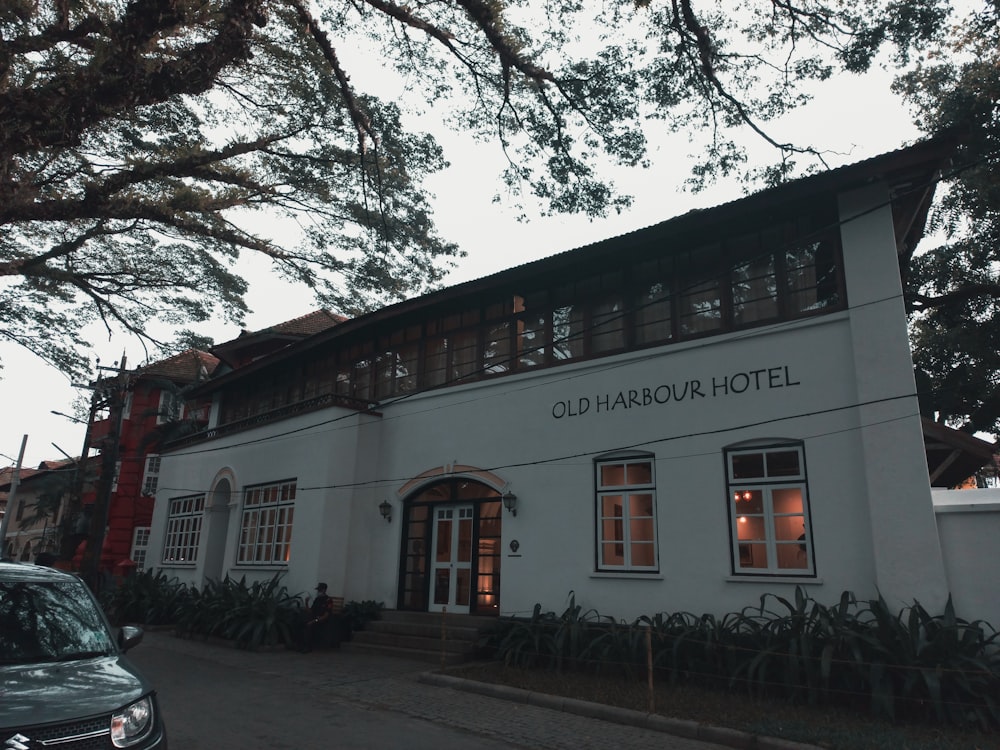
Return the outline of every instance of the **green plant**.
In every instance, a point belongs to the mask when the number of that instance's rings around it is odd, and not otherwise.
[[[161,571],[138,571],[127,577],[116,587],[102,592],[101,603],[110,621],[118,625],[130,622],[148,625],[159,625],[174,624],[190,606],[190,599],[197,592]]]
[[[996,702],[1000,694],[1000,653],[997,630],[983,621],[968,622],[957,617],[950,596],[942,615],[932,616],[917,602],[894,615],[884,600],[880,597],[869,603],[867,611],[872,620],[866,661],[871,665],[872,703],[882,713],[894,718],[897,705],[901,705],[906,713],[921,713],[928,707],[932,708],[939,721],[962,725],[977,723],[983,727],[1000,725],[1000,711]]]
[[[758,605],[720,617],[679,613],[644,616],[627,625],[582,609],[571,591],[568,609],[559,617],[536,604],[531,618],[504,620],[497,629],[496,652],[507,666],[548,668],[560,673],[566,666],[612,675],[646,674],[646,656],[651,657],[654,670],[670,682],[746,692],[755,700],[781,699],[791,703],[867,708],[875,716],[892,720],[898,717],[926,719],[928,713],[940,723],[987,728],[1000,726],[1000,637],[987,622],[959,620],[950,599],[941,615],[932,616],[917,602],[895,614],[881,598],[860,604],[850,592],[844,592],[835,606],[824,606],[798,587],[792,600],[766,593]]]
[[[600,616],[595,610],[585,610],[575,601],[575,593],[570,591],[567,609],[558,617],[552,612],[542,614],[540,605],[536,604],[531,618],[512,620],[497,630],[498,645],[497,649],[508,665],[527,667],[536,666],[554,667],[558,672],[568,667],[574,668],[599,666],[603,661],[594,659],[595,653],[619,650],[619,644],[613,631],[614,621]]]
[[[178,631],[187,634],[212,635],[232,640],[237,647],[251,649],[267,646],[292,643],[295,624],[302,608],[300,596],[288,594],[287,587],[280,585],[280,573],[267,580],[247,584],[245,575],[238,582],[228,577],[220,581],[208,580],[202,590],[193,595],[178,622]]]
[[[345,603],[343,610],[343,616],[347,621],[352,631],[358,631],[363,630],[368,622],[381,619],[381,612],[384,608],[384,603],[372,600],[352,601]]]

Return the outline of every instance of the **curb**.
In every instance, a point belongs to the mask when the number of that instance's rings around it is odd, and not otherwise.
[[[712,743],[741,750],[823,750],[817,746],[778,738],[762,736],[743,731],[672,718],[608,705],[530,691],[510,686],[465,679],[433,672],[422,672],[417,677],[419,682],[440,687],[446,687],[519,703],[556,710],[577,715]]]

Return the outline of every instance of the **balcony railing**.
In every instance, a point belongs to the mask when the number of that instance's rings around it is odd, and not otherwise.
[[[171,448],[215,439],[285,419],[299,414],[335,406],[361,412],[367,412],[380,417],[378,412],[371,411],[372,404],[345,396],[328,393],[316,397],[291,404],[243,419],[207,429],[175,439],[168,443]]]

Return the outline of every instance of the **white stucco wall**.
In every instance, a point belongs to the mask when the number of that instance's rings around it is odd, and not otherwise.
[[[359,444],[358,435],[362,425],[374,418],[343,409],[334,408],[297,416],[281,422],[191,446],[163,455],[148,555],[150,565],[161,568],[182,581],[200,585],[206,577],[204,549],[196,564],[181,565],[162,562],[169,499],[201,492],[209,493],[219,475],[232,476],[233,488],[224,555],[224,574],[238,579],[245,575],[248,581],[269,579],[276,572],[286,572],[284,580],[292,592],[310,592],[319,579],[329,583],[331,594],[343,590],[351,533],[352,505],[355,501],[354,465]],[[244,487],[295,478],[297,490],[290,566],[280,567],[236,566],[242,493]],[[203,526],[202,545],[206,544],[214,514],[208,512]]]
[[[1000,489],[980,489],[976,490],[934,490],[933,498],[947,578],[957,615],[967,620],[985,620],[995,628],[1000,628],[1000,567],[997,563],[997,551],[1000,538]]]
[[[500,597],[502,614],[528,614],[536,603],[560,612],[572,590],[583,607],[622,619],[664,611],[724,614],[757,603],[765,592],[791,597],[797,584],[821,602],[834,603],[845,589],[867,598],[879,592],[901,605],[917,599],[933,608],[947,592],[917,413],[888,207],[843,226],[849,311],[414,395],[380,407],[379,415],[359,415],[335,408],[304,414],[164,456],[148,559],[161,559],[167,499],[182,493],[177,488],[209,488],[222,470],[232,471],[237,504],[228,515],[230,530],[225,557],[229,575],[266,578],[275,571],[234,566],[242,487],[295,477],[298,489],[291,555],[285,579],[291,591],[309,591],[318,578],[347,599],[374,599],[396,606],[405,486],[414,490],[413,479],[440,467],[464,465],[493,473],[519,497],[517,516],[502,514]],[[733,577],[723,448],[746,440],[798,440],[804,444],[816,577]],[[595,574],[595,456],[623,449],[645,451],[655,456],[658,574]],[[875,186],[843,198],[843,215],[855,215],[886,200],[885,187]],[[205,572],[202,564],[169,571],[197,583]],[[384,499],[394,503],[393,521],[385,523],[377,509]]]
[[[870,513],[871,541],[876,563],[876,585],[888,603],[904,606],[917,597],[935,611],[947,599],[947,586],[934,519],[908,337],[891,212],[885,205],[889,196],[886,185],[875,184],[840,196],[841,230],[850,309],[852,352],[862,451],[866,457],[862,470]]]
[[[163,457],[160,498],[178,494],[174,488],[207,488],[223,466],[231,470],[238,487],[295,477],[298,485],[292,555],[287,577],[290,589],[307,591],[318,577],[347,597],[395,602],[402,514],[397,492],[409,479],[439,466],[463,464],[490,470],[507,482],[519,498],[518,515],[503,514],[501,601],[504,614],[528,613],[537,601],[547,609],[561,609],[571,589],[581,604],[618,617],[677,610],[723,613],[756,602],[766,591],[790,595],[798,582],[823,601],[834,601],[843,589],[873,595],[875,577],[864,482],[864,459],[857,442],[847,314],[839,314],[755,332],[753,336],[727,336],[416,396],[384,409],[381,417],[353,415],[325,425],[338,410],[317,412],[211,442],[211,453],[188,452]],[[729,526],[722,447],[761,437],[804,440],[818,577],[806,579],[736,579],[730,575]],[[659,575],[595,574],[593,456],[624,448],[643,450],[656,455]],[[232,576],[269,577],[274,571],[234,567],[239,507],[230,514],[231,536],[226,554]],[[682,400],[642,405],[644,389],[688,384]],[[162,546],[166,503],[158,501],[150,557],[157,560]],[[760,381],[739,394],[725,389],[734,374],[761,370]],[[612,405],[618,393],[634,390],[641,405],[598,409],[599,397]],[[591,400],[587,414],[564,416],[561,404]],[[376,507],[387,497],[397,505],[392,523],[383,522]],[[181,579],[198,581],[202,572],[197,567],[176,569]],[[520,543],[516,555],[508,550],[512,538]],[[738,377],[738,386],[758,379]]]

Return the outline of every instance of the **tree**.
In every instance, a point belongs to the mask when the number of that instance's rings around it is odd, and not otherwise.
[[[19,526],[22,530],[35,526],[50,519],[55,520],[66,498],[72,489],[76,468],[71,465],[67,468],[51,470],[36,481],[37,485],[35,499],[33,503],[28,507],[28,512],[21,519]]]
[[[206,352],[210,351],[214,344],[214,339],[203,335],[189,329],[182,329],[175,333],[173,341],[169,342],[163,348],[168,355],[178,354],[191,349]]]
[[[899,78],[895,87],[914,104],[919,126],[928,133],[959,129],[964,135],[955,159],[956,167],[931,217],[930,226],[944,234],[944,243],[925,252],[903,258],[906,302],[911,315],[911,338],[922,410],[927,416],[969,432],[982,431],[1000,435],[1000,186],[996,178],[1000,157],[1000,2],[993,0],[965,19],[916,69]]]
[[[886,43],[893,45],[900,65],[909,59],[909,50],[934,38],[947,15],[944,0],[758,0],[734,16],[731,5],[713,0],[619,0],[594,6],[563,0],[528,9],[528,3],[475,0],[400,6],[388,0],[320,0],[318,17],[303,0],[9,0],[0,7],[0,300],[0,334],[73,373],[85,370],[83,324],[96,319],[143,337],[153,317],[177,326],[219,315],[239,323],[246,310],[238,260],[251,252],[269,259],[277,272],[312,288],[323,306],[352,315],[436,285],[460,250],[436,233],[421,181],[446,163],[434,138],[405,129],[414,108],[447,113],[445,124],[499,143],[509,160],[502,185],[549,211],[579,211],[595,217],[630,204],[598,170],[605,159],[629,166],[647,164],[642,122],[650,117],[677,131],[708,129],[710,142],[693,168],[696,188],[715,176],[746,172],[746,155],[732,133],[746,127],[776,148],[776,164],[750,173],[774,182],[793,174],[797,154],[822,162],[822,148],[774,139],[765,123],[808,99],[801,87],[840,70],[864,71]],[[354,88],[339,53],[363,44],[372,51],[361,72],[384,65],[409,82],[418,99],[400,106]],[[248,215],[260,211],[298,223],[293,239],[284,224],[269,231],[249,229]]]
[[[68,464],[50,470],[33,480],[35,487],[35,499],[19,524],[22,530],[35,527],[44,522],[47,527],[49,522],[58,520],[58,524],[53,524],[43,541],[45,547],[55,546],[61,558],[70,559],[79,543],[86,536],[82,531],[86,524],[86,519],[81,519],[81,509],[74,505],[75,495],[87,486],[93,484],[96,478],[96,467],[92,461],[83,465],[80,460],[71,460]]]

